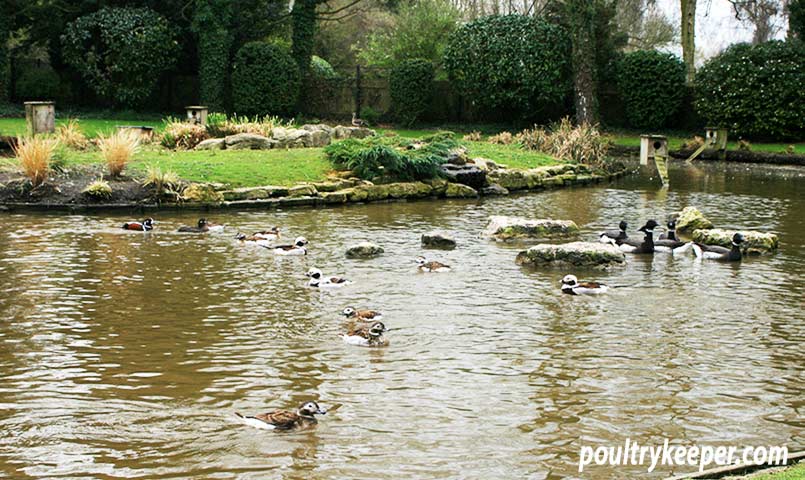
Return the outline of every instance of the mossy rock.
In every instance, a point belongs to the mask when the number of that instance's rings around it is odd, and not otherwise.
[[[385,249],[374,243],[370,242],[361,242],[361,243],[351,246],[346,250],[346,258],[373,258],[383,254]]]
[[[572,236],[578,234],[579,228],[573,221],[567,220],[541,219],[528,219],[515,217],[499,216],[492,216],[488,225],[483,234],[486,238],[492,238],[498,241],[508,241],[537,238],[559,238]]]
[[[388,189],[390,199],[391,198],[421,198],[429,196],[433,189],[428,185],[422,182],[411,182],[409,183],[396,183],[385,185]]]
[[[214,186],[208,184],[192,183],[182,192],[182,200],[187,202],[207,204],[219,204],[223,202],[225,197],[221,192],[215,190]]]
[[[348,197],[346,193],[342,191],[337,192],[325,192],[321,194],[321,198],[323,203],[328,204],[334,204],[347,203]]]
[[[517,265],[541,266],[548,265],[582,267],[605,268],[616,266],[625,265],[625,254],[613,245],[590,242],[573,242],[559,245],[547,244],[540,244],[519,253],[516,258]]]
[[[238,188],[221,192],[223,194],[225,201],[257,200],[271,198],[283,197],[289,195],[289,190],[287,187],[273,186],[262,186],[260,187],[252,187]]]
[[[704,214],[695,207],[691,206],[683,208],[683,210],[675,215],[677,232],[692,232],[698,229],[711,229],[715,226],[711,221],[704,216]]]
[[[446,189],[444,194],[446,198],[476,198],[479,196],[478,191],[471,187],[470,186],[457,183],[449,183]]]
[[[698,229],[693,231],[693,241],[709,245],[718,245],[730,248],[732,244],[732,239],[735,233],[740,233],[744,236],[745,242],[741,244],[742,251],[744,255],[758,255],[773,252],[778,249],[779,241],[777,234],[746,230],[706,229]]]
[[[444,232],[436,231],[428,232],[421,236],[421,243],[422,247],[426,248],[449,249],[454,249],[457,244],[456,240],[451,236]]]
[[[317,196],[318,192],[316,188],[312,185],[301,185],[289,188],[288,190],[288,196],[293,197],[300,197]]]

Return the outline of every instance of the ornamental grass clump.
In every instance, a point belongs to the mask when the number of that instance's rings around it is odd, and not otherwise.
[[[159,199],[163,197],[170,196],[176,198],[181,194],[181,181],[177,174],[171,170],[163,170],[157,165],[149,165],[147,168],[146,177],[142,183],[143,187],[152,187],[154,190],[154,196]]]
[[[161,143],[165,148],[188,150],[192,149],[200,143],[210,137],[207,130],[204,126],[179,120],[172,118],[168,118],[166,122],[166,126],[162,135]]]
[[[541,129],[537,127],[531,130],[525,130],[518,135],[518,142],[526,148],[541,151],[560,159],[588,165],[597,168],[607,168],[608,160],[607,154],[610,146],[610,141],[599,133],[597,126],[586,124],[575,126],[566,116],[557,124],[548,130]]]
[[[58,144],[58,140],[41,137],[18,137],[16,141],[12,146],[14,154],[18,160],[25,175],[30,181],[34,188],[43,184],[48,176],[50,164],[54,153]]]
[[[88,197],[95,199],[107,199],[111,198],[112,194],[112,189],[109,183],[101,179],[98,179],[89,184],[88,186],[83,189],[82,193]]]
[[[99,148],[109,170],[110,175],[114,177],[119,177],[128,164],[133,158],[139,149],[140,143],[140,133],[129,130],[121,130],[108,136],[100,136],[98,142]]]
[[[83,150],[87,148],[90,143],[76,119],[70,119],[67,123],[59,125],[56,130],[56,136],[61,144],[69,148],[77,150]]]
[[[514,140],[514,136],[510,132],[504,131],[492,136],[488,139],[489,143],[503,145],[508,145],[512,144]]]

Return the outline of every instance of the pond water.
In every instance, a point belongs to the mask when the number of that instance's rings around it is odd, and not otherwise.
[[[216,212],[209,217],[231,226],[226,233],[197,236],[173,233],[180,224],[194,222],[197,214],[160,212],[158,231],[146,234],[119,230],[125,216],[3,214],[0,221],[0,476],[79,478],[428,478],[577,478],[580,445],[621,445],[627,437],[644,445],[660,445],[666,437],[686,445],[787,445],[793,450],[805,448],[805,316],[803,312],[805,256],[805,169],[732,165],[673,165],[670,191],[662,191],[644,174],[606,185],[476,201],[394,203],[311,210]],[[513,263],[520,246],[490,243],[477,238],[491,214],[575,219],[587,238],[625,218],[633,229],[652,216],[660,220],[687,205],[698,205],[718,226],[770,230],[781,234],[780,252],[734,264],[695,261],[692,257],[629,257],[626,268],[606,272],[576,271],[581,278],[628,286],[594,299],[559,294],[559,278],[571,271],[522,269]],[[292,408],[310,397],[325,405],[344,404],[312,430],[281,434],[240,425],[233,414]],[[338,336],[346,327],[339,313],[346,305],[383,310],[392,345],[382,350],[345,345]],[[238,229],[248,232],[279,224],[287,237],[305,235],[311,242],[308,257],[276,257],[265,249],[241,246],[231,239]],[[415,264],[421,233],[434,229],[450,231],[460,243],[456,250],[425,253],[454,267],[448,274],[417,274]],[[344,289],[324,293],[306,288],[304,272],[313,265],[356,282]],[[346,260],[345,246],[364,238],[383,245],[387,254],[375,260]],[[646,477],[645,467],[587,467],[584,478]],[[671,474],[663,466],[652,477]]]

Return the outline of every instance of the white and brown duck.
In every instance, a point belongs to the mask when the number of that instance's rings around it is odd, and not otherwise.
[[[327,413],[326,409],[320,407],[316,401],[307,401],[299,406],[295,412],[284,410],[276,410],[251,416],[246,416],[236,412],[236,415],[246,424],[257,428],[275,430],[292,430],[309,428],[315,426],[318,422],[315,415],[323,415]]]
[[[450,266],[440,262],[436,261],[429,261],[424,257],[420,256],[416,258],[417,267],[420,272],[424,272],[428,273],[435,272],[447,272],[451,270]]]
[[[346,317],[347,319],[362,322],[367,322],[378,321],[382,320],[383,316],[381,312],[373,310],[363,309],[357,309],[353,307],[347,307],[342,310],[342,315]]]
[[[371,347],[378,347],[387,346],[389,343],[384,334],[387,330],[384,324],[378,321],[364,323],[357,325],[349,330],[343,337],[344,341],[351,345]]]

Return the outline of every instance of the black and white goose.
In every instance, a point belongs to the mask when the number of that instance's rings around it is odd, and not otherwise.
[[[742,260],[741,245],[745,240],[741,233],[734,233],[732,240],[732,245],[730,249],[719,245],[708,245],[697,243],[693,243],[693,249],[697,257],[707,259],[730,262],[737,262]]]
[[[618,247],[622,252],[637,254],[653,254],[655,250],[653,238],[653,230],[658,226],[657,222],[653,220],[649,220],[645,225],[637,230],[644,233],[644,239],[640,241],[628,238],[621,243]],[[610,243],[616,244],[615,240]]]
[[[306,274],[310,279],[308,283],[308,286],[315,288],[325,289],[340,288],[351,284],[352,282],[344,278],[335,276],[325,277],[320,269],[316,268],[310,268]]]
[[[308,244],[308,240],[303,237],[297,237],[292,245],[264,246],[273,251],[277,255],[285,256],[296,255],[306,255],[307,253],[306,245]]]
[[[599,242],[604,243],[611,243],[614,241],[616,245],[619,245],[628,238],[627,229],[628,225],[626,221],[620,221],[618,230],[609,230],[599,233]]]
[[[579,282],[575,275],[566,275],[561,282],[561,290],[563,294],[578,295],[594,295],[606,293],[609,288],[607,285],[595,282]]]
[[[674,240],[678,241],[679,239],[676,234],[676,220],[672,220],[667,223],[667,231],[659,235],[658,240]]]

